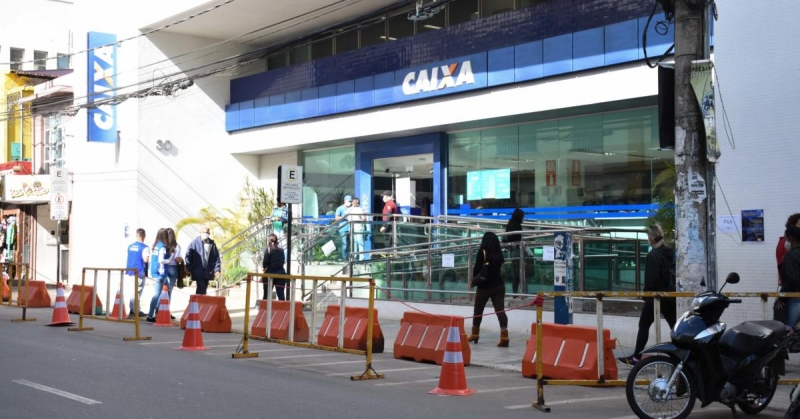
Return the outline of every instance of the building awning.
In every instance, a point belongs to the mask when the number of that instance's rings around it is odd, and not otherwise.
[[[7,175],[12,175],[16,174],[23,175],[28,175],[32,174],[32,167],[31,162],[27,161],[12,161],[10,162],[0,163],[0,176]],[[14,167],[18,167],[17,171]]]
[[[72,73],[74,71],[71,69],[59,69],[57,70],[11,70],[10,73],[23,77],[39,78],[46,79],[55,79],[62,76]]]

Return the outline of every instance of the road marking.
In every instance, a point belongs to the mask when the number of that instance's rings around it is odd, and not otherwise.
[[[64,391],[50,387],[35,383],[25,380],[11,380],[16,383],[27,386],[43,391],[47,392],[70,399],[89,405],[102,404],[101,402]]]
[[[547,406],[562,405],[577,403],[588,402],[602,401],[620,399],[625,399],[624,395],[623,397],[598,397],[588,398],[569,400],[564,400],[546,403]],[[533,404],[527,404],[523,405],[504,406],[505,409],[514,410],[518,409],[531,408]],[[483,393],[488,391],[480,391]]]
[[[279,367],[280,369],[291,368],[299,368],[319,366],[334,365],[344,364],[359,363],[364,363],[364,360],[358,360],[356,361],[343,361],[339,362],[319,363],[312,364],[296,365],[286,365]]]
[[[166,342],[144,342],[138,343],[141,345],[149,345],[176,344],[183,343],[183,341],[170,341]],[[239,342],[242,340],[240,339],[232,340],[228,339],[208,340],[204,339],[204,343],[207,342],[230,342],[234,343]]]
[[[441,379],[438,378],[431,379],[417,380],[411,381],[401,382],[383,383],[379,383],[375,386],[390,386],[397,385],[418,383],[437,382]],[[506,376],[506,374],[495,374],[493,375],[488,375],[467,377],[467,380],[471,380],[473,379],[495,377]]]
[[[292,359],[295,358],[314,357],[327,356],[342,355],[340,354],[330,353],[332,354],[318,354],[296,355],[279,357],[263,358],[265,360]],[[364,362],[363,360],[359,362]]]
[[[490,393],[497,392],[512,391],[517,390],[532,389],[536,389],[537,387],[536,385],[532,385],[530,386],[507,387],[501,388],[495,388],[484,390],[478,390],[479,393]]]
[[[702,412],[727,411],[730,412],[730,408],[727,408],[719,406],[709,406],[705,408],[702,408]],[[637,419],[639,418],[635,415],[630,415],[626,416],[623,416],[611,418],[608,419]],[[691,412],[695,412],[699,411],[699,409],[695,409]]]
[[[389,372],[397,372],[428,369],[433,369],[433,367],[416,367],[414,368],[409,368],[389,369],[381,370],[380,373]],[[347,376],[361,374],[364,372],[362,371],[356,371],[358,372],[344,373],[339,373],[325,374],[328,376]],[[363,362],[362,360],[358,362]]]

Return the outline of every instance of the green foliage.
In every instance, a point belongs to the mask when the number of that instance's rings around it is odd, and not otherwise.
[[[648,225],[655,224],[660,224],[664,231],[666,243],[673,243],[675,239],[675,200],[676,168],[673,162],[664,160],[664,167],[656,176],[653,182],[654,203],[659,204],[659,208],[648,220]]]
[[[237,283],[244,279],[248,272],[248,268],[240,266],[236,266],[228,269],[222,273],[222,281],[228,285]]]
[[[245,178],[244,191],[249,204],[249,210],[247,214],[247,219],[250,225],[256,224],[270,217],[275,206],[275,195],[273,189],[267,190],[261,187],[257,187],[251,184],[249,178]]]

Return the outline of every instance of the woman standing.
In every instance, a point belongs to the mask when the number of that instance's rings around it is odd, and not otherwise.
[[[521,234],[513,234],[502,237],[504,242],[513,245],[510,249],[510,254],[512,266],[512,293],[516,295],[519,291],[520,279],[520,260],[522,256],[520,249],[519,243],[521,240]],[[522,224],[524,217],[524,213],[520,208],[516,208],[512,214],[506,227],[506,232],[522,231]],[[514,299],[519,298],[518,296],[513,296]]]
[[[178,275],[178,264],[182,259],[182,251],[176,240],[175,233],[172,228],[167,228],[165,231],[165,238],[164,247],[159,255],[159,263],[165,266],[165,282],[168,287],[170,302],[172,301],[172,290],[176,283]]]
[[[488,301],[491,300],[500,324],[501,336],[497,347],[509,347],[508,329],[508,318],[504,311],[505,286],[501,274],[501,270],[504,259],[497,235],[491,232],[487,232],[483,236],[473,269],[473,278],[481,273],[483,266],[487,265],[484,280],[477,284],[477,288],[474,305],[474,314],[472,331],[468,341],[478,343],[483,311]]]
[[[287,274],[284,268],[285,258],[284,252],[279,245],[277,234],[270,234],[268,238],[268,245],[263,257],[262,266],[264,273],[281,274]],[[289,281],[286,279],[273,279],[273,283],[276,289],[278,300],[285,301],[286,297],[285,288]],[[267,300],[270,296],[269,284],[266,278],[263,284],[263,300]]]
[[[780,277],[782,281],[780,292],[800,292],[800,227],[793,225],[786,227],[785,234],[786,240],[790,245],[790,249],[783,258],[783,262],[780,266]],[[800,298],[788,298],[788,312],[786,324],[794,329],[800,319]]]
[[[162,228],[157,231],[155,240],[150,252],[151,256],[149,266],[150,278],[154,280],[154,294],[151,300],[150,308],[147,315],[146,321],[151,323],[155,322],[155,316],[159,302],[160,293],[164,284],[167,279],[164,266],[161,262],[162,251],[165,251],[166,233],[166,229]]]

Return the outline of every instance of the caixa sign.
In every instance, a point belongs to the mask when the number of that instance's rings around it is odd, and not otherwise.
[[[116,97],[117,81],[117,54],[116,35],[94,32],[88,32],[88,63],[87,72],[88,100],[89,105],[88,112],[88,128],[87,141],[116,143],[117,139],[117,117],[116,106],[108,104],[90,105],[95,102],[103,102],[107,99]]]
[[[487,62],[485,53],[481,53],[409,69],[395,71],[395,79],[398,85],[395,92],[395,101],[407,101],[483,88],[487,86]]]

